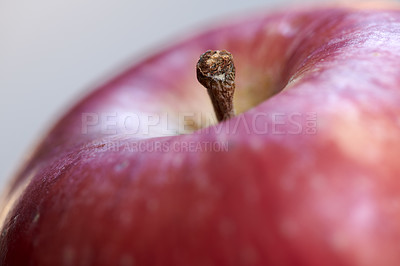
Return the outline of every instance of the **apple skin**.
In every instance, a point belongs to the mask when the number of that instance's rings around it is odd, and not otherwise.
[[[0,244],[0,261],[2,265],[307,265],[400,265],[400,131],[400,11],[329,7],[256,16],[226,25],[176,45],[136,65],[96,90],[71,109],[51,130],[13,181],[4,195]],[[226,122],[188,134],[164,137],[156,129],[150,133],[151,137],[126,135],[120,127],[115,134],[104,134],[101,123],[82,134],[82,113],[132,112],[143,114],[156,114],[166,112],[174,118],[181,112],[208,112],[212,109],[204,89],[196,81],[194,67],[199,55],[209,49],[227,49],[235,56],[238,94],[245,98],[239,105],[243,113]],[[151,150],[135,152],[123,148],[133,144],[153,145],[157,143],[180,146],[186,143],[229,143],[229,150],[225,152],[172,150],[168,152]],[[289,134],[293,129],[287,114],[317,114],[317,132]],[[278,132],[259,133],[256,129],[275,126],[274,117],[259,114],[285,114]],[[246,102],[263,102],[247,111]],[[305,128],[307,121],[300,120],[300,125]]]

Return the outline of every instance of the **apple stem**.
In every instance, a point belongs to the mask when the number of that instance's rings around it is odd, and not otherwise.
[[[217,50],[215,51],[209,50],[201,55],[196,67],[197,69],[197,79],[207,90],[212,102],[216,116],[219,122],[229,119],[235,116],[235,113],[233,105],[233,96],[235,88],[235,68],[232,54],[224,50]]]

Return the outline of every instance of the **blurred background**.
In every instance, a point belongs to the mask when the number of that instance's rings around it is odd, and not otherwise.
[[[314,2],[331,2],[322,0],[205,0],[201,1],[179,0],[154,0],[150,1],[120,0],[0,0],[0,138],[1,142],[0,155],[0,189],[21,164],[39,139],[68,107],[89,89],[120,71],[130,62],[136,62],[150,53],[150,49],[159,50],[175,41],[192,35],[218,21],[223,21],[237,14],[241,15],[263,9],[270,10],[286,6],[302,5]]]

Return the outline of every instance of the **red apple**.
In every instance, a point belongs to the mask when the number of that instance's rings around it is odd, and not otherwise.
[[[71,109],[51,130],[13,181],[4,196],[0,245],[0,265],[173,265],[177,266],[222,265],[400,265],[400,74],[400,12],[395,8],[369,9],[329,7],[310,10],[295,10],[255,16],[225,25],[178,44],[136,65],[96,90]],[[199,55],[209,49],[226,49],[234,55],[237,74],[235,104],[238,116],[207,128],[207,118],[213,110],[205,89],[196,81],[195,68]]]

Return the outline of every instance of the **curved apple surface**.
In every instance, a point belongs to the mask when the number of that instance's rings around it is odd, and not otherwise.
[[[400,12],[395,10],[364,10],[348,8],[320,8],[306,11],[290,11],[253,17],[218,28],[176,45],[136,65],[96,90],[78,104],[55,125],[11,184],[4,198],[0,244],[1,265],[385,265],[400,265],[400,163]],[[204,89],[196,81],[194,67],[199,55],[209,49],[226,49],[234,55],[237,72],[236,107],[241,114],[226,122],[208,127],[203,118],[186,120],[190,134],[183,134],[180,118],[183,113],[205,114],[213,111]],[[128,131],[125,124],[117,122],[128,114],[135,114]],[[102,121],[102,114],[115,114],[116,122]],[[169,117],[166,124],[156,118],[165,114]],[[216,150],[222,144],[227,144],[227,149]]]

